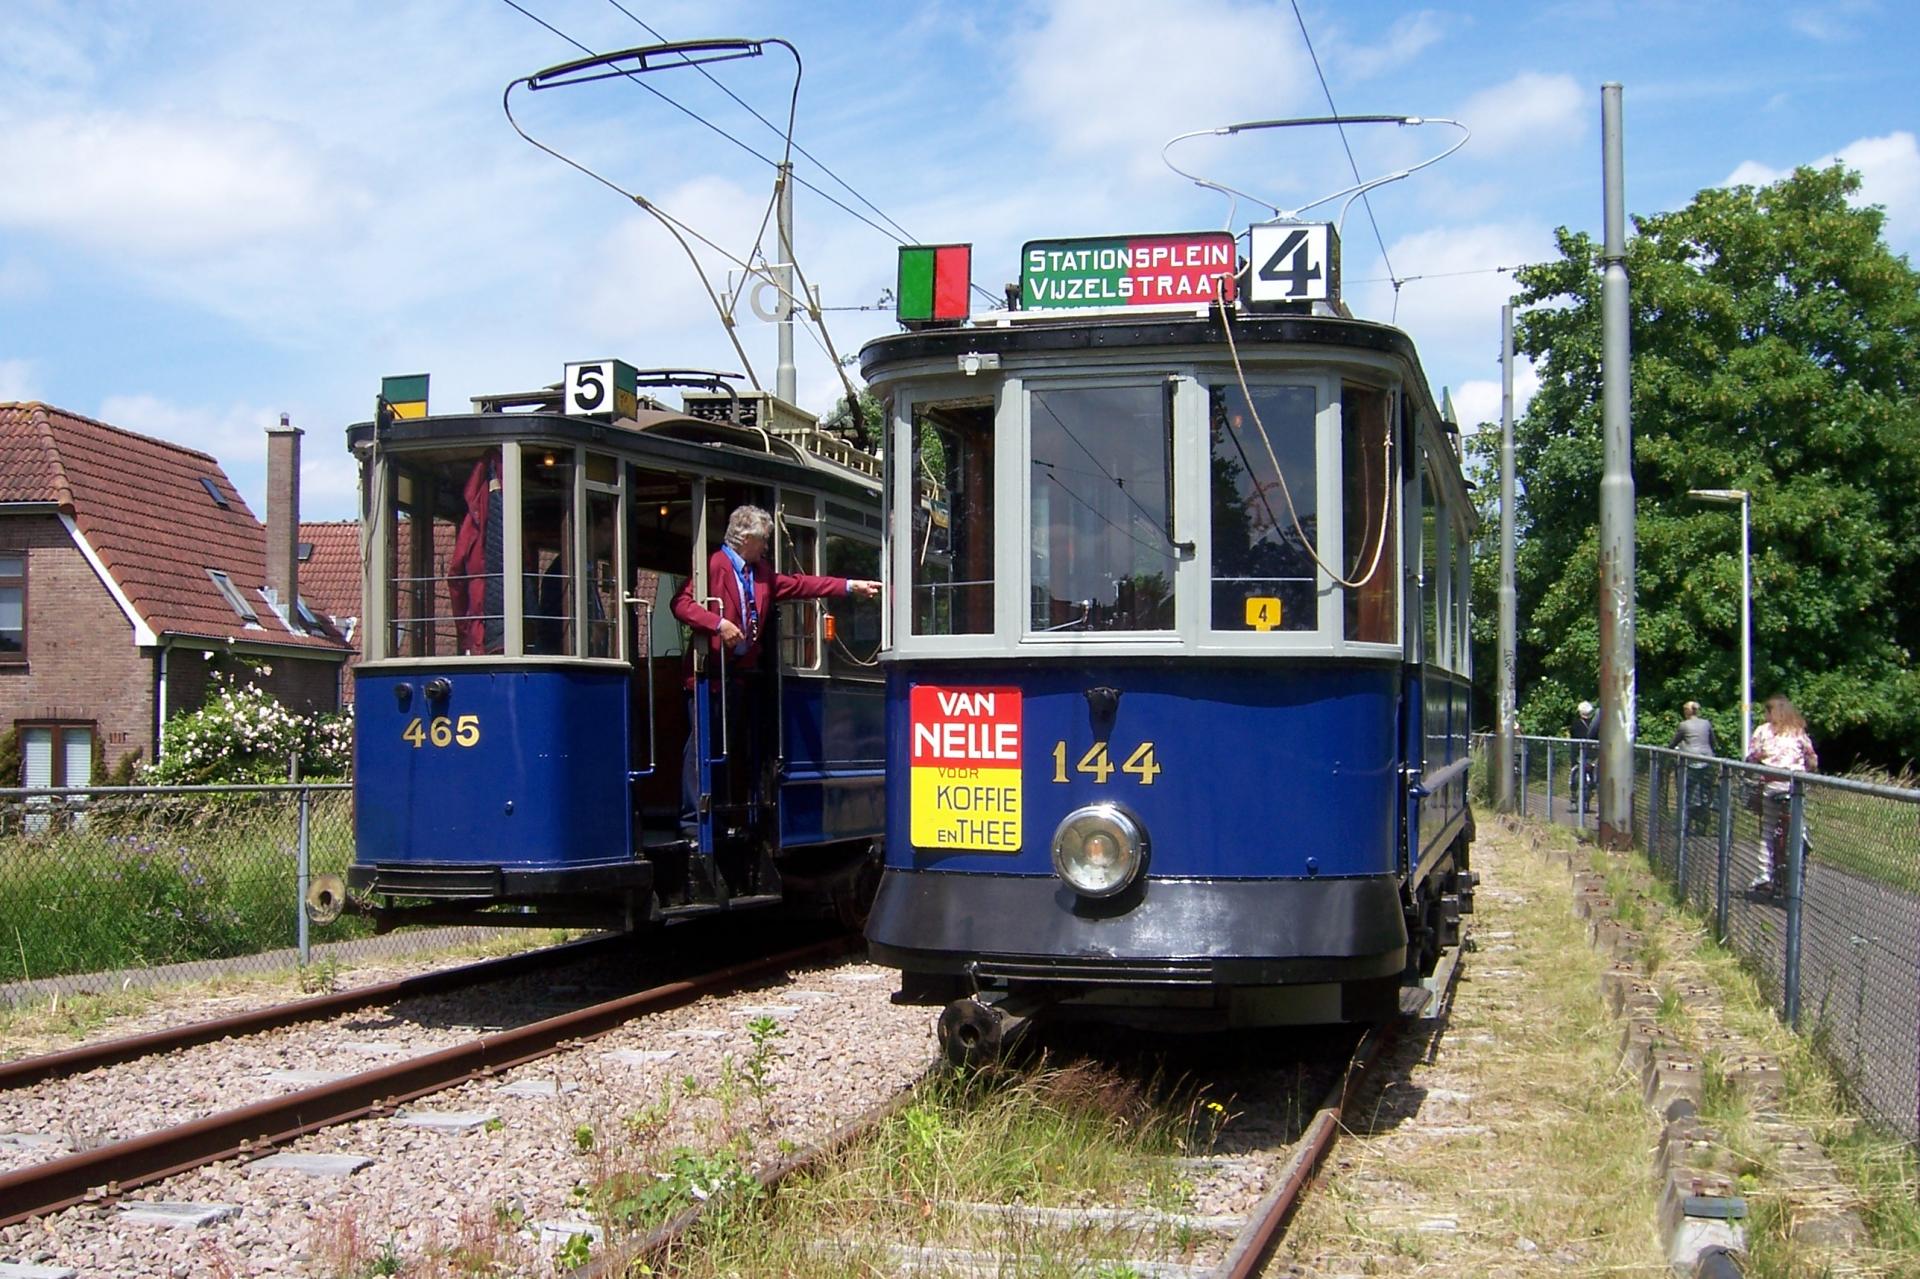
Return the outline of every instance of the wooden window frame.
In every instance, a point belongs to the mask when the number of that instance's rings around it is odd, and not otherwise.
[[[15,722],[16,741],[20,742],[21,774],[14,784],[25,785],[26,752],[23,744],[27,730],[44,728],[52,730],[52,778],[49,788],[58,789],[71,785],[65,777],[65,734],[70,730],[85,730],[91,734],[90,758],[99,752],[101,745],[98,720],[72,720],[24,719]],[[97,784],[91,776],[80,786],[85,787]]]

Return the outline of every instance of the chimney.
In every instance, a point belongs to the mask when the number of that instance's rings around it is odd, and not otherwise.
[[[267,587],[276,594],[285,615],[298,628],[298,557],[300,442],[303,431],[290,425],[288,415],[283,413],[278,427],[269,428],[266,507],[267,542],[266,563]]]

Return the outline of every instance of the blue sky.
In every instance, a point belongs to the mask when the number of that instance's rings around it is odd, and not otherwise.
[[[615,355],[639,366],[738,367],[690,264],[650,218],[516,137],[500,110],[505,85],[579,51],[502,1],[8,0],[0,58],[0,399],[36,399],[214,452],[259,512],[266,427],[284,411],[305,430],[305,515],[349,517],[355,481],[340,432],[367,414],[381,375],[429,371],[436,411],[557,380],[566,361]],[[1599,84],[1624,84],[1628,210],[1677,209],[1703,187],[1769,178],[1838,155],[1861,170],[1897,251],[1920,248],[1919,37],[1894,0],[1802,4],[1643,2],[1415,5],[1301,0],[1300,11],[1340,111],[1458,117],[1475,135],[1456,157],[1371,197],[1379,238],[1357,204],[1344,228],[1346,293],[1357,314],[1404,325],[1468,422],[1498,414],[1498,312],[1512,281],[1494,269],[1550,256],[1554,227],[1600,228]],[[796,141],[920,242],[972,241],[975,282],[997,294],[1028,238],[1222,227],[1226,202],[1165,170],[1159,148],[1171,135],[1242,120],[1326,113],[1326,100],[1291,5],[1235,0],[801,4],[620,0],[668,39],[784,36],[805,58]],[[526,127],[744,258],[760,221],[772,175],[758,159],[632,84],[619,81],[515,100]],[[1290,133],[1195,144],[1176,158],[1285,207],[1349,181],[1337,137]],[[802,188],[797,201],[797,258],[829,308],[874,304],[894,277],[893,240]],[[524,8],[596,51],[653,41],[610,0],[517,0]],[[765,154],[779,139],[693,72],[671,71],[648,82]],[[784,118],[792,62],[773,54],[713,69],[724,84],[771,119]],[[1351,131],[1362,172],[1400,167],[1446,141],[1444,129]],[[838,378],[814,341],[799,339],[799,398],[820,411],[838,394]],[[831,311],[828,322],[843,355],[893,325],[888,311]],[[773,381],[774,330],[747,317],[741,338],[764,383]],[[804,158],[799,175],[882,222]]]

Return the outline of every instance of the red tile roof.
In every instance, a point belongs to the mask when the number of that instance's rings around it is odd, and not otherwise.
[[[207,454],[140,435],[40,403],[0,403],[0,501],[54,503],[71,518],[141,618],[154,633],[342,652],[348,648],[337,634],[309,635],[288,630],[264,599],[266,534],[215,460]],[[224,571],[260,620],[252,627],[228,604],[207,570]],[[209,480],[228,504],[217,505],[201,480]]]
[[[311,608],[326,613],[342,625],[347,619],[361,617],[362,567],[358,521],[329,521],[325,522],[304,522],[299,526],[298,541],[312,545],[312,555],[298,565],[298,589]]]

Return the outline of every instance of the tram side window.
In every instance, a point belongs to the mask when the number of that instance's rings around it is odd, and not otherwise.
[[[1030,396],[1031,466],[1031,597],[1028,625],[1031,632],[1167,630],[1173,626],[1175,558],[1170,533],[1171,406],[1163,385],[1126,387],[1036,389]]]
[[[1252,404],[1237,385],[1212,388],[1210,395],[1212,581],[1211,626],[1218,631],[1313,631],[1318,625],[1314,555],[1319,541],[1315,436],[1316,390],[1307,386],[1265,386],[1253,388]]]
[[[386,575],[391,657],[436,657],[500,653],[504,642],[500,454],[497,448],[391,455]]]
[[[1444,656],[1439,646],[1441,605],[1445,594],[1439,537],[1444,526],[1423,450],[1420,468],[1421,524],[1421,564],[1422,662],[1440,665]]]
[[[990,401],[970,404],[929,406],[917,409],[913,422],[913,472],[911,570],[913,634],[921,635],[990,634],[994,630],[993,409]]]
[[[564,655],[573,653],[575,602],[575,559],[573,551],[573,458],[567,450],[528,444],[522,450],[522,482],[523,598],[526,652],[531,655]]]
[[[828,672],[839,677],[852,674],[875,663],[881,639],[881,599],[851,595],[826,601],[829,613],[827,630]],[[830,576],[875,580],[880,576],[880,553],[877,543],[829,531],[825,538],[823,572]]]
[[[1342,575],[1359,585],[1345,589],[1345,631],[1350,641],[1398,644],[1397,617],[1398,566],[1394,525],[1396,482],[1391,466],[1389,396],[1385,390],[1347,383],[1342,387],[1343,542]]]
[[[815,671],[819,666],[819,623],[821,600],[798,600],[780,605],[780,642],[782,664],[790,670]],[[818,532],[815,526],[782,519],[775,532],[781,543],[781,572],[812,575],[818,572]],[[794,504],[789,500],[785,509],[792,511]]]

